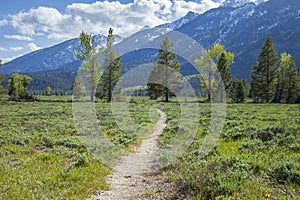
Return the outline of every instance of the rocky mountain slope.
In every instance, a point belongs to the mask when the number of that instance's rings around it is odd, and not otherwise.
[[[205,48],[212,46],[214,43],[219,42],[225,45],[226,49],[235,53],[235,64],[232,66],[233,78],[249,78],[251,66],[255,63],[262,44],[267,35],[271,35],[279,52],[285,51],[292,54],[296,61],[297,65],[300,65],[300,1],[298,0],[263,0],[221,0],[222,6],[208,11],[202,14],[197,14],[190,12],[184,17],[172,23],[164,24],[158,27],[168,30],[173,30],[178,31],[194,39]],[[56,70],[76,70],[80,65],[80,61],[74,57],[74,49],[79,43],[79,39],[73,39],[57,45],[31,53],[4,64],[0,69],[0,73],[8,74],[6,73],[19,72],[24,73]],[[153,61],[158,50],[144,49],[136,49],[133,51],[129,52],[122,56],[123,73],[135,65]],[[123,40],[116,47],[120,47],[124,44],[128,45],[128,41],[135,41],[125,48],[132,49],[139,43],[154,42],[162,33],[157,31],[157,29],[144,29]],[[103,45],[107,37],[98,35],[94,37],[96,41],[95,45]],[[187,65],[181,58],[183,71],[186,75],[196,72],[185,66]]]

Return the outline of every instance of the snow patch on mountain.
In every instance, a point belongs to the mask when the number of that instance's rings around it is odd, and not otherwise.
[[[221,6],[224,7],[232,7],[237,8],[235,7],[240,7],[248,3],[254,3],[256,5],[269,1],[267,0],[223,0],[225,1],[221,2]]]
[[[191,12],[189,12],[183,17],[171,23],[167,23],[162,25],[159,25],[158,28],[167,28],[171,30],[174,30],[179,28],[185,24],[193,20],[199,16],[200,15],[196,13],[189,11]]]

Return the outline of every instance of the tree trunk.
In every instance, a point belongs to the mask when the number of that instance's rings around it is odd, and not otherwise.
[[[165,63],[165,71],[166,69],[165,73],[166,77],[165,76],[166,80],[165,93],[165,101],[168,102],[169,102],[169,96],[168,92],[169,94],[168,85],[168,73],[167,69],[168,71],[168,66],[167,65],[168,61],[166,58]]]
[[[168,96],[169,91],[168,93],[168,89],[169,88],[165,87],[165,101],[168,102],[169,102],[169,94]]]
[[[91,102],[94,102],[95,92],[96,88],[94,87],[92,88],[91,89],[91,97],[90,95]]]

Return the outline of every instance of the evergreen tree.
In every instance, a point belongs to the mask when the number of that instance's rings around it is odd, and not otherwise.
[[[255,101],[268,102],[272,101],[274,97],[275,91],[275,86],[278,68],[278,60],[277,51],[270,36],[268,36],[265,41],[260,52],[257,64],[252,67],[251,84],[251,95],[252,97]]]
[[[99,85],[101,90],[102,96],[106,98],[107,102],[110,102],[112,99],[112,93],[114,89],[118,89],[119,94],[120,92],[121,88],[115,88],[118,81],[120,80],[121,76],[121,70],[122,66],[120,62],[121,58],[121,57],[116,55],[114,48],[114,40],[113,29],[111,28],[110,27],[109,32],[107,39],[106,48],[104,52],[105,57],[104,60],[104,70],[101,81],[100,81]]]
[[[82,68],[81,70],[86,73],[86,79],[89,85],[90,89],[90,98],[93,103],[94,99],[95,93],[100,77],[100,72],[99,68],[100,63],[101,51],[97,51],[95,47],[93,47],[94,40],[91,35],[82,31],[80,35],[80,45],[77,49],[76,57],[81,59],[83,60],[82,64]]]
[[[290,54],[284,53],[282,53],[281,56],[280,61],[280,65],[282,73],[282,80],[281,84],[282,92],[282,96],[285,102],[288,103],[293,103],[295,102],[297,98],[298,86],[298,77],[297,70],[295,62]]]
[[[162,79],[160,74],[161,74],[160,68],[156,66],[154,66],[153,70],[150,75],[149,78],[148,85],[147,83],[148,91],[149,95],[151,100],[154,100],[161,96],[163,96],[164,92],[162,84],[163,84],[161,79]],[[160,82],[161,84],[159,84]]]
[[[246,87],[246,81],[243,79],[238,79],[240,80],[233,81],[231,96],[233,102],[236,103],[240,103],[244,101],[246,97],[247,94],[246,89],[247,85]]]
[[[158,51],[158,59],[159,60],[154,63],[154,68],[149,78],[148,85],[148,89],[150,96],[150,98],[155,99],[163,94],[166,102],[169,102],[169,98],[172,94],[172,90],[175,90],[174,86],[176,82],[178,79],[176,72],[179,72],[180,68],[180,65],[177,59],[177,56],[175,52],[174,54],[174,42],[167,37],[165,37],[162,41],[162,42]]]
[[[221,81],[223,82],[226,93],[229,94],[232,86],[232,76],[229,70],[229,64],[226,58],[226,54],[223,52],[219,58],[217,65],[217,68],[219,72],[221,77]],[[222,100],[224,96],[222,89],[221,92],[221,100]]]
[[[84,96],[86,92],[85,91],[85,87],[84,85],[81,77],[80,74],[78,74],[75,80],[73,87],[73,94],[75,98],[75,99],[79,99]]]

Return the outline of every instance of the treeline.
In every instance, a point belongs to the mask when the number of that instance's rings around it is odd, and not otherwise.
[[[227,51],[224,45],[217,43],[202,52],[201,57],[195,60],[195,63],[201,73],[198,75],[188,76],[184,77],[193,88],[196,94],[206,98],[210,101],[225,101],[229,99],[235,103],[245,102],[246,98],[251,98],[253,102],[264,103],[300,103],[300,72],[295,63],[291,55],[285,52],[279,56],[270,36],[268,36],[263,44],[259,54],[257,63],[252,67],[251,82],[249,83],[244,79],[233,80],[230,68],[234,61],[234,53]],[[111,101],[113,95],[121,95],[121,84],[116,85],[121,79],[122,66],[120,61],[121,57],[115,53],[113,45],[114,41],[113,29],[110,27],[105,49],[98,48],[94,45],[94,41],[92,35],[82,32],[79,37],[81,42],[75,53],[76,57],[82,60],[82,67],[77,71],[64,71],[36,73],[32,73],[28,75],[14,74],[9,77],[0,76],[0,83],[4,80],[4,88],[0,86],[0,95],[6,91],[13,99],[17,98],[32,97],[28,94],[35,95],[59,95],[72,94],[77,100],[89,94],[91,102],[96,97],[107,101]],[[156,99],[162,97],[167,103],[170,97],[176,96],[176,90],[180,90],[183,88],[174,88],[178,82],[183,82],[182,77],[178,76],[180,69],[180,64],[174,51],[173,52],[175,43],[165,36],[158,50],[158,58],[154,63],[154,67],[150,75],[147,86],[136,87],[134,78],[131,80],[126,80],[125,85],[134,85],[126,89],[123,95],[132,94],[138,96],[150,96],[150,99]],[[102,58],[103,64],[99,62]],[[216,99],[216,92],[218,95]]]
[[[29,73],[28,74],[32,79],[32,80],[29,84],[28,88],[28,92],[34,95],[41,95],[45,94],[46,88],[49,87],[52,89],[51,94],[56,95],[66,94],[70,94],[72,93],[72,89],[77,72],[76,70],[70,70],[66,71],[49,71],[45,72]]]
[[[32,94],[33,95],[45,95],[46,89],[47,87],[51,87],[53,95],[72,94],[72,89],[77,72],[76,70],[69,70],[67,71],[53,71],[39,72],[29,73],[25,74],[21,73],[18,75],[27,75],[32,78],[32,79],[28,86],[28,93]],[[8,89],[8,81],[11,77],[13,75],[9,74],[11,75],[3,75],[2,82],[2,88]]]
[[[252,67],[251,81],[250,84],[244,79],[233,80],[230,70],[230,66],[234,63],[234,53],[226,51],[224,45],[217,43],[210,48],[203,50],[201,58],[195,60],[195,63],[201,73],[199,77],[201,89],[201,94],[207,97],[208,101],[219,102],[225,102],[229,97],[233,103],[237,103],[244,102],[246,98],[252,98],[253,102],[266,103],[300,103],[300,71],[297,67],[291,55],[285,52],[279,56],[270,36],[268,36],[265,41],[259,54],[257,64]],[[171,91],[176,91],[176,88],[172,88],[178,82],[183,81],[176,75],[180,70],[180,65],[174,52],[173,54],[174,43],[167,36],[162,42],[158,52],[158,60],[154,62],[154,68],[148,81],[148,93],[151,99],[156,99],[163,96],[168,103],[169,97],[176,95]],[[140,91],[141,94],[145,94],[145,92]]]
[[[12,74],[8,81],[8,90],[4,90],[3,86],[0,87],[0,93],[1,97],[6,91],[10,97],[10,100],[18,100],[23,99],[30,100],[34,100],[34,98],[32,95],[28,94],[27,89],[29,84],[32,79],[30,76],[26,75],[20,75],[17,73],[13,73],[15,74]],[[0,75],[0,83],[4,80],[4,76],[2,75]]]
[[[256,102],[264,102],[287,103],[291,103],[300,102],[300,72],[297,68],[295,62],[290,54],[285,52],[278,56],[276,48],[273,43],[272,38],[268,36],[262,47],[261,51],[258,58],[257,64],[252,67],[251,86],[251,95],[252,99]]]

